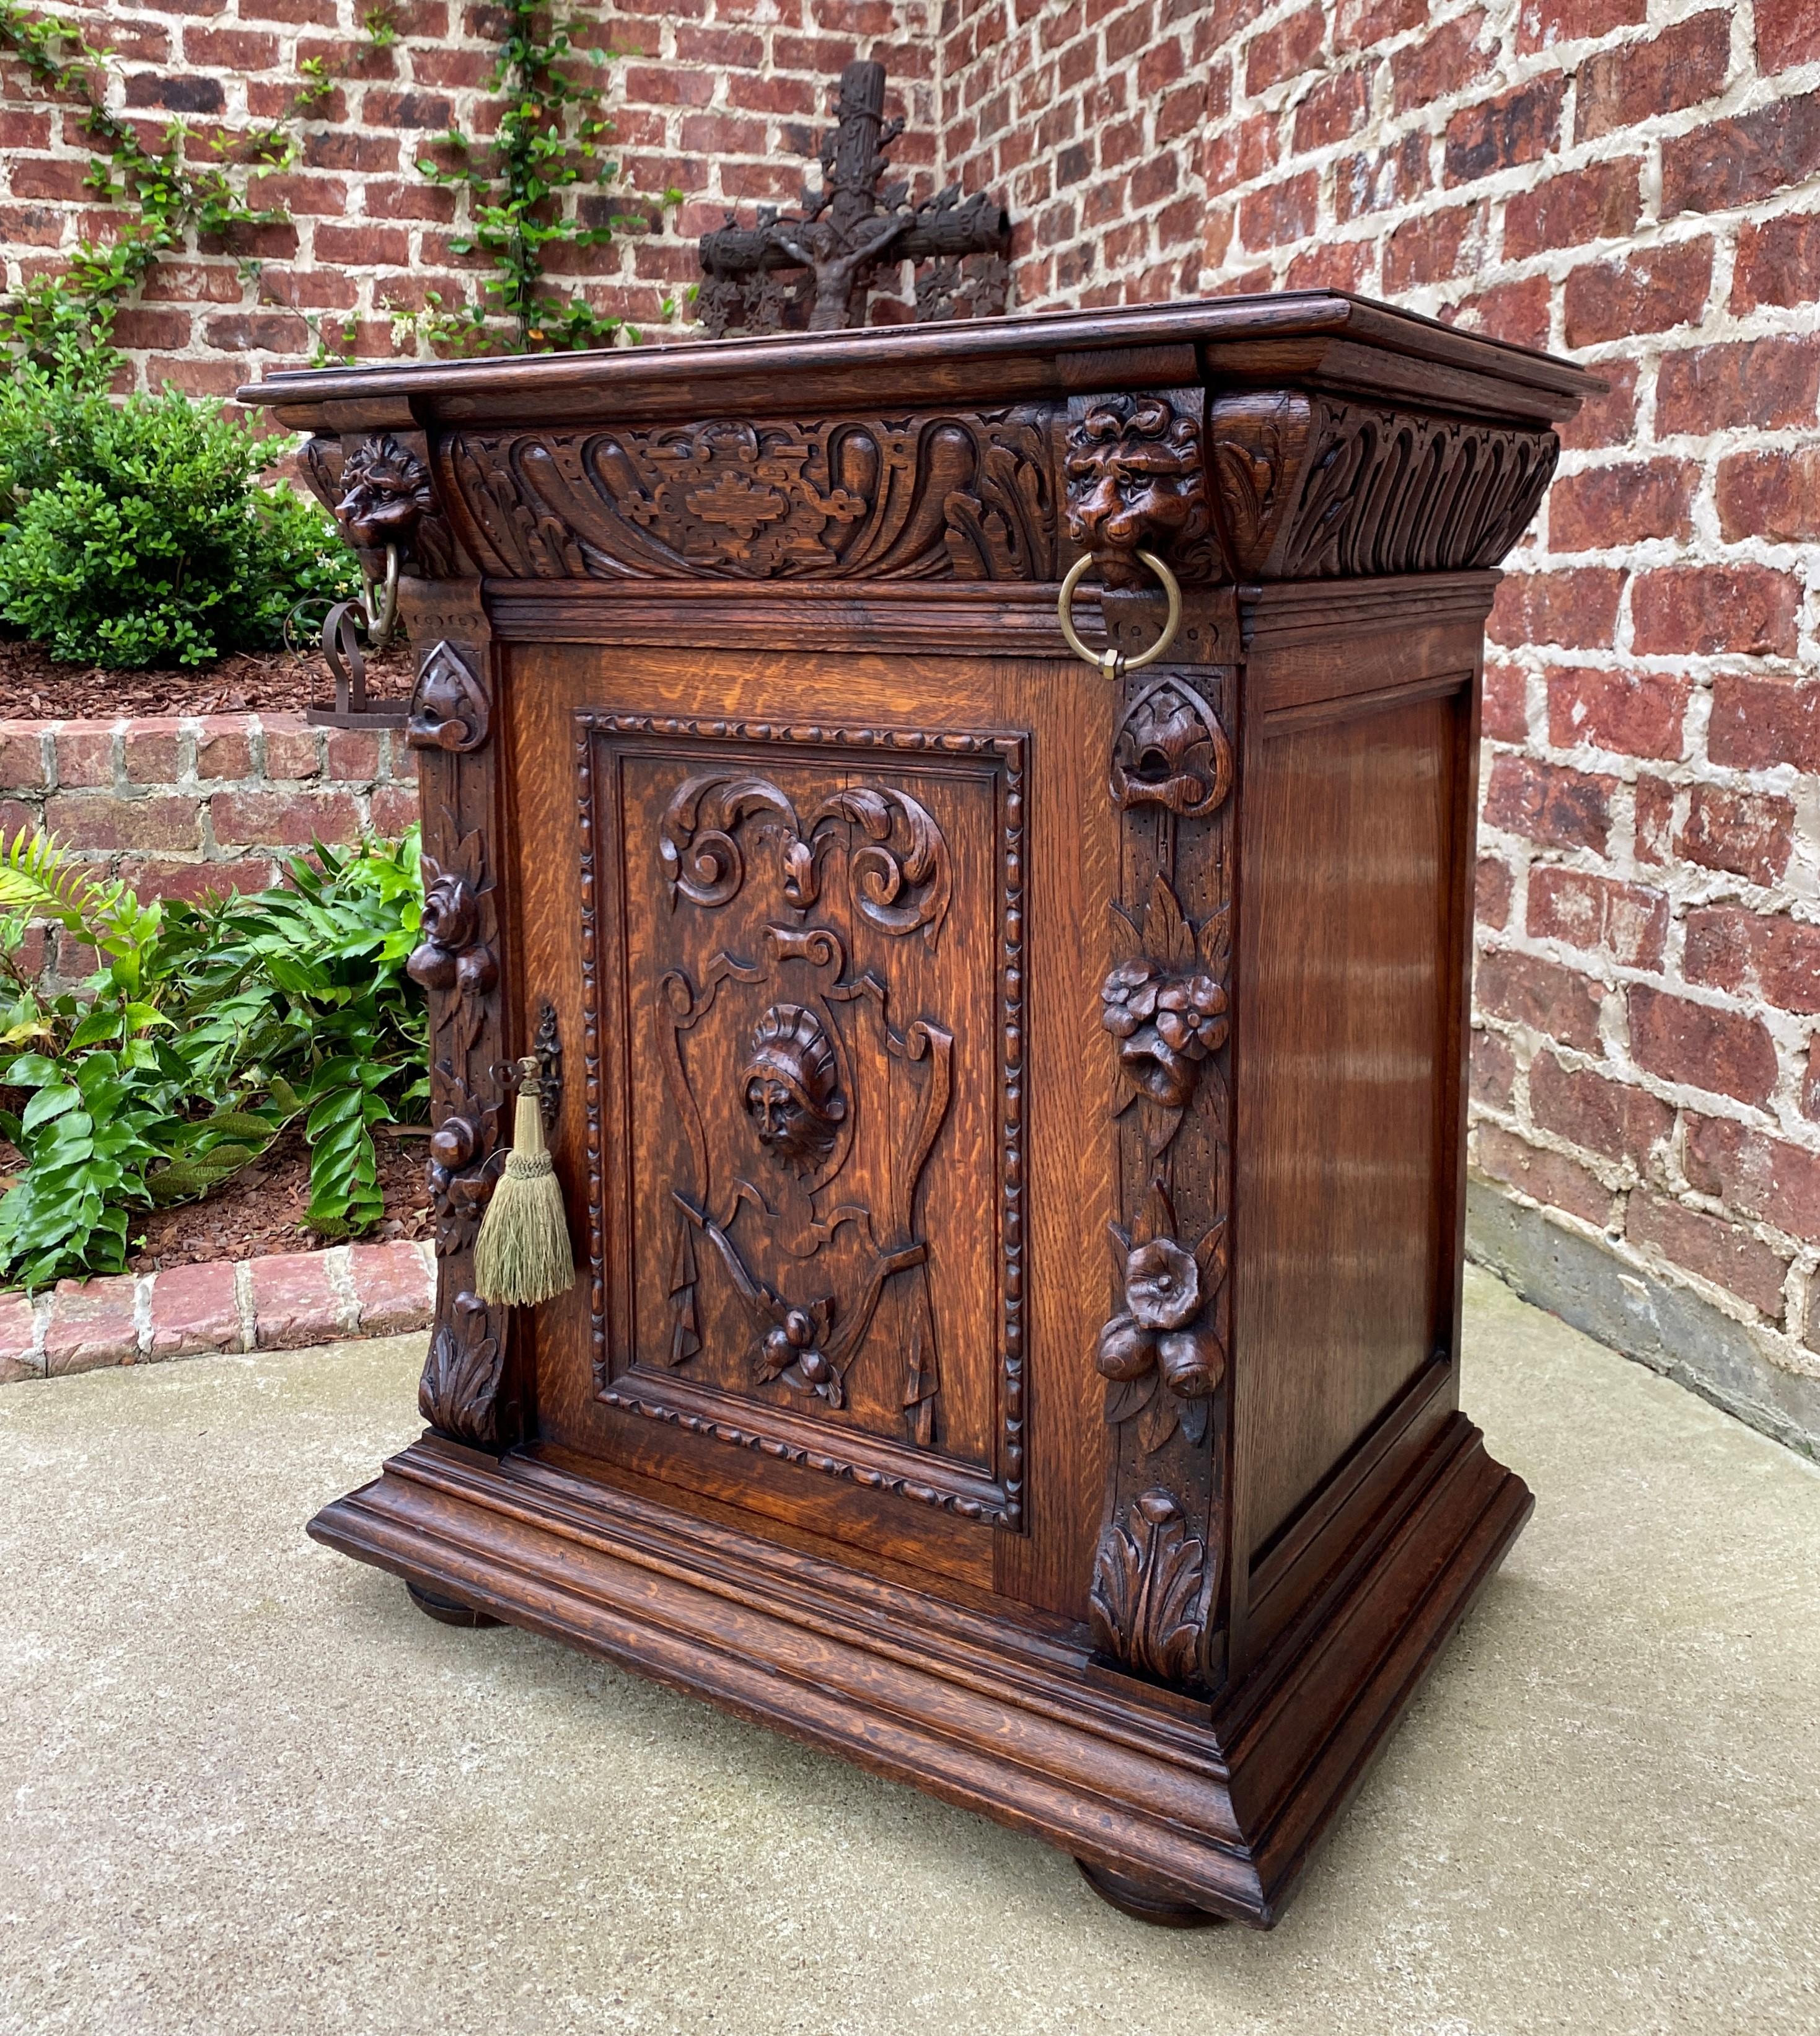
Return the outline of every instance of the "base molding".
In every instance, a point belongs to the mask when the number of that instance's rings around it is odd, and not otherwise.
[[[399,1575],[420,1593],[577,1646],[1049,1842],[1075,1857],[1100,1892],[1135,1886],[1148,1904],[1272,1925],[1320,1833],[1343,1805],[1446,1639],[1527,1518],[1532,1502],[1520,1480],[1488,1457],[1476,1427],[1454,1416],[1364,1537],[1372,1552],[1321,1608],[1318,1633],[1292,1627],[1236,1688],[1200,1702],[1106,1670],[1080,1627],[1010,1605],[993,1616],[579,1477],[523,1453],[498,1459],[428,1435],[387,1462],[378,1480],[325,1507],[308,1527],[317,1540]]]

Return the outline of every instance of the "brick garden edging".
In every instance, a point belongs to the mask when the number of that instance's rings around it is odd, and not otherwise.
[[[53,1291],[30,1299],[17,1295],[0,1299],[0,1385],[118,1366],[258,1350],[279,1350],[419,1330],[429,1325],[435,1281],[432,1245],[398,1241],[165,1269],[157,1272],[60,1282]]]
[[[43,825],[97,874],[125,878],[142,897],[200,898],[206,891],[257,891],[279,880],[288,858],[317,841],[348,846],[367,832],[395,838],[415,823],[417,810],[414,764],[401,731],[318,730],[294,711],[190,717],[172,715],[114,720],[0,721],[0,833],[9,839],[23,827]],[[70,986],[92,966],[73,942],[65,952],[27,951],[23,961],[55,989]]]

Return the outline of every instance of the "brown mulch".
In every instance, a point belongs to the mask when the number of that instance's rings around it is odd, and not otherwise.
[[[190,1263],[233,1261],[319,1249],[333,1242],[304,1227],[303,1219],[308,1202],[308,1158],[300,1129],[284,1132],[267,1152],[200,1201],[134,1214],[133,1235],[144,1240],[130,1262],[135,1272]],[[360,1241],[422,1239],[431,1235],[432,1222],[425,1179],[426,1138],[382,1125],[375,1128],[379,1185],[386,1212],[381,1223]]]
[[[54,662],[39,645],[0,639],[0,719],[112,719],[123,716],[192,715],[294,710],[333,701],[333,681],[320,654],[284,652],[235,654],[207,666],[174,670],[120,672]],[[381,699],[408,699],[413,677],[409,650],[400,648],[367,661],[368,694]]]

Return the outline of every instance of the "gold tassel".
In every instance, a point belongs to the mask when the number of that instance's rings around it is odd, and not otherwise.
[[[566,1291],[574,1284],[575,1269],[561,1189],[545,1144],[540,1101],[540,1065],[534,1056],[518,1062],[522,1078],[516,1103],[514,1144],[483,1219],[474,1247],[474,1291],[484,1301],[510,1306],[533,1306]]]

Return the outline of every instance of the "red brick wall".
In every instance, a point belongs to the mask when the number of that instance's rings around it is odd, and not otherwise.
[[[119,53],[108,93],[115,110],[141,117],[149,146],[177,116],[194,128],[194,158],[212,162],[214,141],[288,116],[307,58],[349,67],[331,98],[307,121],[290,123],[303,152],[296,167],[251,182],[254,202],[288,211],[289,224],[257,229],[243,247],[262,266],[249,277],[229,249],[202,247],[160,264],[115,331],[146,386],[170,379],[193,393],[225,393],[271,366],[309,357],[314,344],[305,315],[316,318],[333,346],[377,359],[394,356],[391,309],[420,309],[431,290],[449,302],[475,294],[477,262],[454,254],[457,195],[426,183],[413,165],[452,119],[472,134],[491,132],[499,104],[489,89],[497,15],[463,0],[389,0],[401,39],[385,51],[361,51],[358,25],[369,0],[112,0],[101,7],[49,6]],[[635,3],[587,8],[594,26],[576,38],[619,54],[605,71],[620,185],[571,198],[595,223],[620,213],[654,222],[601,249],[548,252],[553,283],[581,288],[597,308],[661,334],[665,296],[679,299],[675,324],[688,318],[682,296],[699,273],[694,239],[736,205],[796,202],[825,119],[830,82],[857,55],[885,62],[892,82],[887,108],[909,122],[893,156],[921,196],[934,187],[936,53],[921,0],[696,0],[668,8]],[[0,282],[9,287],[60,263],[81,232],[108,236],[115,217],[92,209],[82,183],[92,150],[77,128],[79,107],[45,104],[16,66],[0,66]],[[655,202],[671,187],[687,193],[687,204],[665,211]]]
[[[415,764],[400,733],[314,729],[297,713],[274,713],[58,722],[0,722],[0,838],[10,840],[23,827],[44,826],[97,875],[125,878],[143,899],[260,889],[281,880],[286,862],[316,841],[345,846],[369,833],[397,838],[416,821]],[[93,967],[92,955],[74,943],[52,952],[41,927],[29,933],[21,962],[55,988],[73,986]]]

